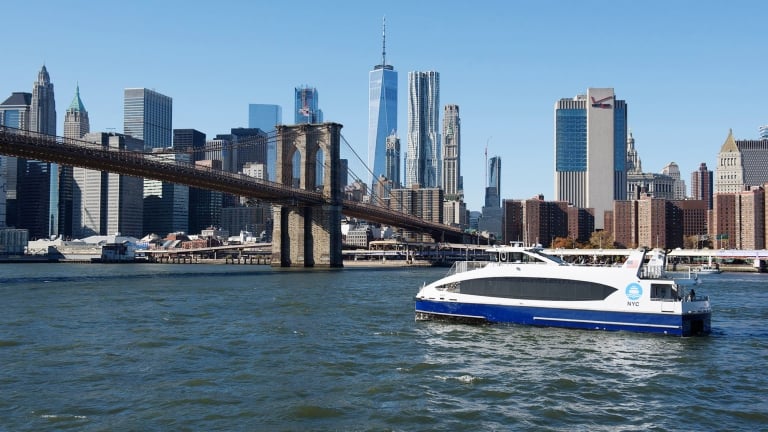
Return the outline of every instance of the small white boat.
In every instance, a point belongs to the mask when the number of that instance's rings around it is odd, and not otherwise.
[[[712,266],[704,264],[699,266],[693,267],[691,269],[692,272],[698,274],[717,274],[721,273],[720,267],[716,266]]]
[[[416,320],[454,320],[472,322],[505,323],[606,330],[623,330],[687,336],[711,333],[711,310],[709,297],[695,294],[694,287],[701,282],[696,278],[671,279],[665,271],[665,253],[660,250],[649,251],[642,249],[632,252],[621,266],[586,266],[569,264],[557,257],[544,254],[541,248],[513,245],[488,249],[494,260],[490,262],[456,262],[446,277],[422,287],[415,297]]]
[[[718,264],[713,264],[711,255],[707,264],[703,264],[698,266],[691,267],[691,271],[698,274],[717,274],[721,273],[721,271]]]

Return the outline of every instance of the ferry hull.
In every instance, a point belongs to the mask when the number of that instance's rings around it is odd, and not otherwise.
[[[711,333],[711,312],[705,312],[684,314],[625,312],[519,306],[461,303],[416,299],[415,311],[417,320],[451,320],[467,322],[503,323],[610,331],[629,331],[684,336],[704,335]]]

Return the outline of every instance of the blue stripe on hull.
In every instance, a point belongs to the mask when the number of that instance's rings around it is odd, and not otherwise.
[[[710,313],[680,315],[665,313],[641,313],[562,309],[535,307],[470,304],[416,300],[416,313],[426,315],[436,319],[479,320],[495,323],[507,323],[584,329],[616,331],[620,330],[640,332],[668,334],[680,336],[689,336],[695,334],[708,334],[710,330]]]

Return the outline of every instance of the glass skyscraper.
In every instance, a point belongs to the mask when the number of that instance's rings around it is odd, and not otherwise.
[[[276,179],[276,163],[277,159],[276,148],[276,134],[275,136],[276,125],[282,124],[282,109],[279,105],[265,104],[249,104],[249,128],[256,128],[260,129],[268,134],[267,147],[267,159],[266,163],[268,180],[274,182]]]
[[[586,95],[579,95],[571,99],[562,99],[555,104],[555,196],[557,201],[566,201],[579,208],[593,208],[595,212],[595,229],[604,229],[604,212],[613,209],[613,200],[625,200],[627,191],[626,149],[627,137],[627,106],[625,101],[616,99],[612,88],[589,88]]]
[[[172,98],[145,88],[125,88],[124,93],[124,134],[143,140],[145,149],[162,148],[168,148],[172,146]]]
[[[0,184],[2,197],[0,199],[0,226],[18,226],[18,167],[23,160],[8,156],[0,156]],[[0,105],[0,125],[23,130],[28,130],[32,94],[24,92],[15,92]]]
[[[386,64],[386,48],[385,27],[383,27],[382,38],[382,62],[374,67],[369,73],[369,114],[368,137],[368,168],[372,170],[371,191],[376,190],[373,186],[381,175],[387,176],[386,168],[387,138],[397,132],[397,83],[398,75],[391,65]],[[394,184],[400,184],[401,178],[386,178]]]
[[[295,117],[295,124],[310,123],[314,124],[323,122],[322,112],[318,106],[318,93],[316,88],[305,86],[295,87],[295,109],[294,113]]]
[[[423,188],[440,188],[442,179],[441,170],[441,147],[439,130],[440,108],[439,96],[440,92],[439,73],[434,71],[422,72],[413,71],[408,74],[409,95],[408,102],[408,136],[405,172],[405,185],[408,189],[414,185],[418,185]]]
[[[501,168],[501,160],[500,156],[493,156],[488,161],[488,182],[485,194],[485,207],[500,208]]]

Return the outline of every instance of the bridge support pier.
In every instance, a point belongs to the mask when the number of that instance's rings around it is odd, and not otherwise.
[[[285,185],[313,191],[322,190],[324,202],[317,205],[303,205],[280,204],[273,205],[272,267],[343,267],[341,226],[342,208],[340,165],[340,135],[341,125],[334,123],[318,124],[284,125],[277,126],[277,159],[276,168],[277,182]],[[294,163],[299,163],[300,174],[298,179],[293,179]]]

